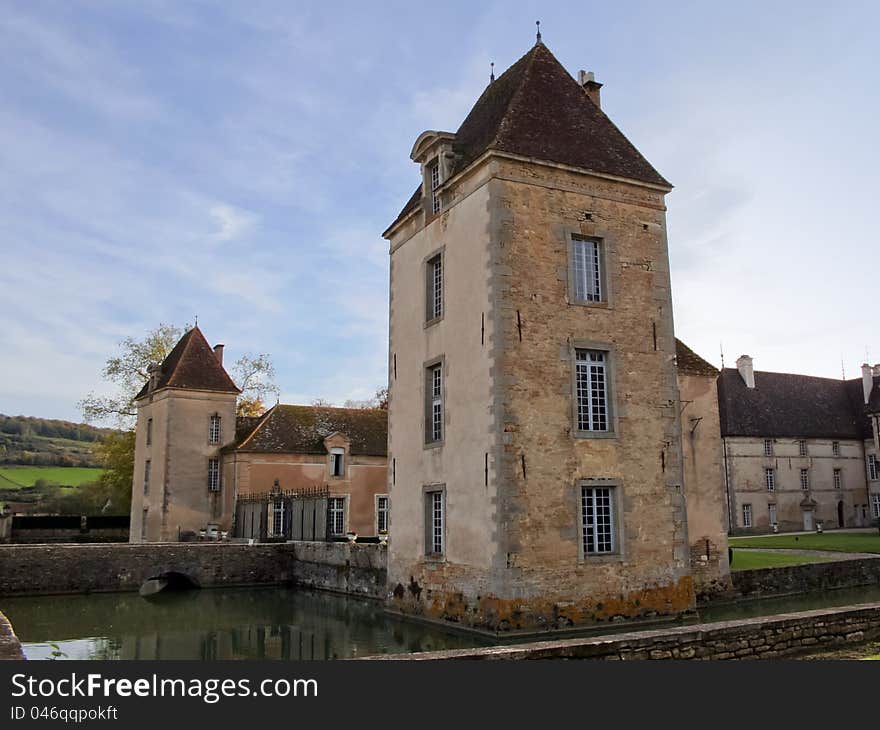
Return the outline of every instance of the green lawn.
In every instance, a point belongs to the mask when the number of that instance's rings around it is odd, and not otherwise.
[[[101,468],[73,467],[24,467],[0,467],[0,489],[10,489],[31,486],[39,479],[65,486],[79,486],[85,483],[96,481],[102,472]]]
[[[746,550],[735,550],[731,570],[734,571],[787,566],[808,563],[827,562],[830,558],[817,558],[805,555]]]
[[[880,533],[875,532],[847,532],[833,531],[820,534],[786,535],[772,535],[757,537],[737,537],[729,539],[730,547],[770,548],[781,548],[849,552],[880,553]]]

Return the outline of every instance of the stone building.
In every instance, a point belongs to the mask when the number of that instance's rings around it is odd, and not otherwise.
[[[684,481],[692,569],[699,594],[725,591],[729,586],[729,563],[727,551],[727,514],[723,475],[722,451],[717,384],[719,371],[680,341],[676,340],[677,381],[680,392]]]
[[[731,532],[770,532],[775,524],[779,530],[813,530],[820,521],[824,528],[869,526],[880,514],[880,445],[878,441],[878,419],[880,415],[880,366],[863,366],[861,379],[839,380],[792,374],[755,371],[752,358],[744,355],[737,360],[737,369],[723,369],[717,382],[726,491]]]
[[[387,488],[387,412],[376,409],[352,409],[278,404],[254,423],[245,423],[234,443],[223,450],[223,478],[236,486],[238,500],[251,499],[257,495],[269,495],[276,488],[282,491],[325,491],[327,503],[326,527],[328,537],[343,537],[351,531],[361,536],[373,537],[386,532],[389,507]],[[262,534],[253,536],[279,537],[279,529],[288,536],[292,536],[287,522],[294,514],[292,510],[279,515],[275,506],[280,500],[266,497],[268,511]],[[236,530],[248,538],[253,535]]]
[[[171,542],[205,533],[226,533],[263,539],[285,539],[301,534],[293,529],[292,517],[302,512],[301,498],[309,498],[310,508],[320,504],[321,514],[313,518],[309,537],[328,540],[352,532],[372,538],[387,530],[389,504],[387,492],[387,413],[380,409],[349,409],[278,404],[259,417],[235,417],[238,389],[222,365],[223,344],[212,349],[197,326],[184,335],[161,365],[151,368],[151,379],[136,397],[137,419],[130,541]],[[233,525],[238,501],[248,501],[248,525]]]
[[[231,485],[223,485],[220,478],[221,448],[235,440],[236,402],[239,390],[222,365],[223,344],[212,349],[199,328],[195,327],[185,333],[161,364],[150,368],[150,378],[135,398],[137,413],[130,533],[130,542],[160,542],[177,541],[181,534],[196,532],[211,523],[229,530],[234,506],[234,490]]]
[[[583,71],[575,82],[541,41],[487,88],[456,132],[427,131],[417,138],[410,157],[420,166],[421,184],[384,235],[390,241],[391,273],[389,373],[389,488],[393,504],[389,565],[392,609],[499,630],[565,626],[604,619],[678,613],[694,606],[694,589],[683,490],[681,425],[666,236],[665,195],[672,189],[600,109],[599,83]],[[700,528],[716,545],[724,538],[720,509],[714,526]]]

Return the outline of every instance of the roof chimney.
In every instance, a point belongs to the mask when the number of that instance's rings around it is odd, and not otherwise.
[[[861,369],[862,371],[862,378],[864,401],[866,405],[869,403],[870,398],[873,387],[873,380],[874,370],[869,364],[863,364]]]
[[[223,344],[216,344],[213,349],[216,356],[218,360],[221,365],[223,364],[223,353],[225,345]]]
[[[588,72],[580,69],[579,74],[579,83],[584,89],[588,96],[596,106],[601,108],[600,99],[600,90],[603,85],[595,80],[595,76],[592,71]]]
[[[753,360],[751,356],[745,355],[741,355],[736,361],[737,370],[738,370],[747,388],[751,389],[755,389],[755,382],[753,364]]]

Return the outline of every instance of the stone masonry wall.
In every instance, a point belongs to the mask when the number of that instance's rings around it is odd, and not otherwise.
[[[870,585],[877,585],[880,581],[880,557],[771,568],[737,571],[731,573],[735,596],[742,598],[760,598],[813,592]],[[712,593],[700,597],[707,602],[711,602]],[[723,594],[716,596],[724,600]]]
[[[0,546],[0,595],[53,594],[137,590],[145,579],[169,572],[177,572],[188,576],[201,587],[211,587],[297,583],[310,587],[373,597],[383,597],[386,577],[386,549],[380,545],[350,545],[346,543],[301,543],[251,544],[194,544],[18,545]]]
[[[692,607],[695,599],[683,498],[681,438],[663,192],[524,162],[493,161],[489,195],[490,257],[487,280],[492,306],[486,317],[491,335],[492,441],[476,459],[455,458],[466,465],[486,466],[484,483],[479,472],[455,481],[447,469],[434,480],[447,488],[447,554],[439,561],[423,560],[404,573],[393,571],[394,610],[491,630],[558,628],[617,617],[631,618],[679,613]],[[612,431],[590,439],[574,432],[573,360],[575,347],[608,350]],[[617,544],[612,555],[582,556],[578,480],[592,480],[615,487]],[[569,301],[569,247],[572,234],[598,238],[603,242],[608,302],[587,306]],[[489,566],[453,549],[466,535],[484,535],[483,546],[492,549]],[[490,515],[483,511],[457,512],[458,489],[491,502]],[[477,427],[447,414],[448,434],[465,434],[474,442],[486,437]],[[465,379],[452,363],[445,370],[450,394],[461,388]],[[395,402],[391,397],[392,449],[398,455]],[[482,263],[476,245],[470,246],[473,268]],[[393,496],[395,525],[401,501]],[[457,285],[450,272],[446,295]],[[423,524],[423,516],[413,511],[413,524]]]
[[[502,660],[549,659],[659,660],[666,659],[761,659],[778,658],[880,639],[880,602],[853,607],[819,610],[728,622],[722,622],[643,632],[495,647],[376,657],[371,659],[443,660],[448,659]]]

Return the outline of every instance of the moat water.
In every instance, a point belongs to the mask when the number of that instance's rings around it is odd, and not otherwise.
[[[49,659],[55,651],[60,659],[275,659],[280,660],[348,658],[389,653],[404,653],[484,646],[505,642],[444,630],[438,627],[397,619],[385,613],[378,602],[282,587],[198,590],[167,594],[156,601],[147,601],[135,593],[122,593],[8,598],[0,599],[0,610],[8,617],[22,643],[27,659]],[[721,621],[880,601],[880,585],[787,598],[766,599],[704,609],[687,623]],[[593,628],[583,635],[635,630],[624,623]]]

